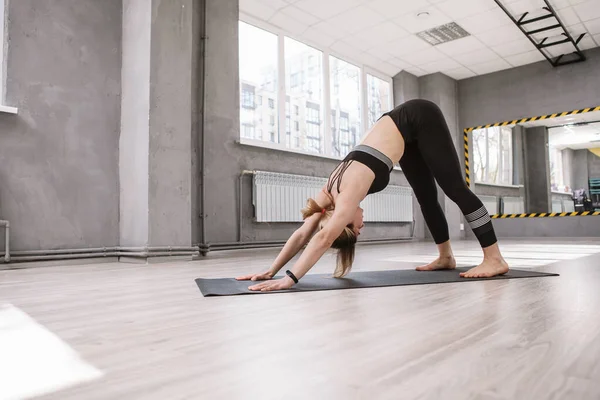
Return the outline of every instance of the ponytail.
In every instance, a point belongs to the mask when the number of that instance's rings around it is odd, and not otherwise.
[[[336,268],[334,272],[334,277],[340,278],[346,275],[350,272],[354,260],[355,252],[355,245],[357,241],[357,236],[354,232],[351,225],[344,228],[344,230],[332,245],[332,248],[338,249]]]
[[[318,203],[314,199],[310,198],[307,201],[307,205],[301,210],[304,220],[316,213],[322,213],[322,220],[328,219],[331,215],[332,207],[328,207],[324,208],[318,205]]]

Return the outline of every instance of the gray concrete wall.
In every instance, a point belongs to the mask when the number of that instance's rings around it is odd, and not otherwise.
[[[513,157],[513,185],[524,185],[524,144],[523,140],[524,128],[521,126],[515,126],[512,131],[512,135],[513,143],[512,141]]]
[[[525,213],[542,213],[551,211],[550,174],[548,147],[548,128],[542,127],[527,128],[524,133],[524,175],[525,197]]]
[[[589,151],[586,149],[581,149],[573,151],[573,162],[572,166],[573,174],[573,180],[572,184],[574,190],[580,189],[584,189],[589,193],[589,186],[588,159],[588,155]]]
[[[62,1],[14,0],[8,2],[8,34],[6,103],[19,108],[19,115],[0,115],[0,217],[11,221],[12,244],[14,250],[48,249],[116,246],[119,240],[119,196],[118,153],[120,110],[122,0],[94,0]]]
[[[588,167],[588,174],[589,178],[600,178],[600,157],[596,155],[590,151],[587,151]]]
[[[493,223],[496,233],[499,238],[505,238],[509,239],[531,237],[562,237],[566,238],[583,237],[595,238],[600,237],[600,216],[578,216],[574,217],[528,218],[500,219],[494,219]]]
[[[549,114],[600,105],[600,79],[598,75],[600,68],[600,47],[585,52],[588,59],[584,62],[554,68],[546,61],[475,77],[459,81],[458,88],[460,111],[460,129],[481,125]]]
[[[416,99],[420,97],[419,88],[419,78],[405,71],[403,71],[393,77],[394,102],[396,106],[409,100]]]

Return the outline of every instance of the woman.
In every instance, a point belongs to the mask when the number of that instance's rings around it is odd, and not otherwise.
[[[481,264],[459,275],[466,278],[479,277],[490,277],[507,273],[509,269],[500,252],[489,214],[478,197],[470,191],[464,180],[456,151],[446,121],[440,109],[430,101],[419,99],[408,101],[382,116],[369,131],[360,145],[350,152],[331,175],[326,186],[303,209],[304,224],[291,236],[270,269],[266,272],[239,277],[238,280],[267,280],[248,288],[252,290],[265,291],[287,289],[299,281],[331,246],[339,250],[334,277],[342,277],[349,272],[354,258],[354,247],[363,225],[363,216],[360,202],[369,194],[383,190],[388,184],[394,160],[398,161],[420,205],[426,223],[438,247],[439,257],[429,265],[418,267],[419,271],[427,271],[456,268],[456,264],[449,241],[448,225],[443,211],[437,199],[436,181],[448,197],[456,203],[461,210],[483,249],[484,258]],[[306,249],[291,270],[286,271],[287,276],[276,280],[270,279],[308,243]],[[318,227],[318,233],[312,236]]]

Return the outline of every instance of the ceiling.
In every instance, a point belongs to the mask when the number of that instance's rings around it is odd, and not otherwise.
[[[240,0],[240,18],[250,17],[278,28],[295,39],[331,52],[352,62],[362,63],[391,77],[403,70],[418,76],[440,72],[458,80],[545,60],[542,55],[493,0]],[[583,50],[600,46],[600,0],[548,0],[572,35],[587,33],[578,46]],[[417,37],[416,33],[445,24],[455,22],[468,32],[470,36],[434,46]],[[532,17],[543,15],[544,0],[503,0],[503,4],[517,19],[526,11]],[[572,44],[551,48],[555,55],[573,51]],[[528,29],[551,25],[554,20],[550,20],[530,25]],[[547,36],[560,35],[561,30],[544,32]],[[426,11],[428,16],[423,18],[416,15]]]
[[[554,147],[560,149],[569,148],[575,150],[581,149],[600,148],[600,123],[596,122],[582,125],[568,126],[570,125],[548,129],[550,147]]]

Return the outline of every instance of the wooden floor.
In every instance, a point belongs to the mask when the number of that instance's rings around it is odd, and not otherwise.
[[[193,281],[199,277],[230,277],[267,268],[277,250],[256,250],[212,253],[202,261],[150,265],[100,264],[0,271],[0,304],[12,304],[66,342],[88,363],[104,373],[102,377],[39,397],[45,399],[404,399],[600,399],[600,241],[540,241],[501,242],[512,266],[561,273],[558,277],[298,293],[204,298]],[[359,246],[354,270],[410,269],[435,255],[435,248],[430,242]],[[469,265],[481,254],[476,242],[457,242],[454,247],[459,263]],[[334,256],[327,256],[310,273],[332,272]]]

